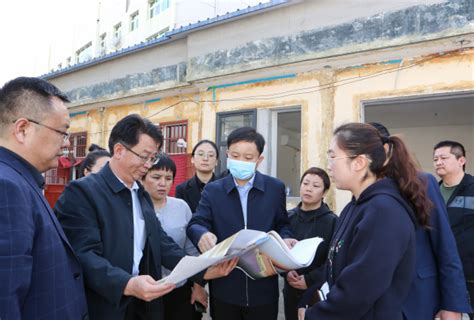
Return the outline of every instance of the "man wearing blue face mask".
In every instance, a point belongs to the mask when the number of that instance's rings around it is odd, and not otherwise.
[[[202,253],[212,248],[219,242],[239,231],[246,228],[267,232],[271,230],[277,231],[290,248],[296,241],[291,236],[286,208],[285,185],[279,180],[256,171],[263,158],[262,154],[265,143],[264,138],[255,129],[248,127],[244,127],[234,130],[227,138],[227,167],[230,174],[223,178],[207,184],[203,191],[201,199],[195,213],[189,223],[187,229],[187,235]],[[277,276],[254,280],[250,279],[241,270],[234,270],[227,277],[211,281],[211,307],[214,320],[224,319],[229,320],[276,320],[278,313],[278,287]]]

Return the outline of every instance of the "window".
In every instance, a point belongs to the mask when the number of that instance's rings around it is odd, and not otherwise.
[[[217,139],[216,143],[219,149],[219,155],[220,155],[217,168],[216,173],[219,174],[226,170],[226,163],[227,139],[229,134],[234,130],[240,127],[247,126],[251,127],[256,128],[256,110],[250,110],[252,111],[237,112],[217,113],[217,131],[216,135]]]
[[[164,153],[171,154],[185,154],[187,149],[186,146],[182,145],[181,142],[187,142],[187,120],[169,123],[161,123],[160,126],[163,132],[164,140],[162,149]]]
[[[45,172],[45,181],[47,185],[55,184],[64,185],[68,183],[70,179],[74,179],[78,177],[77,171],[81,162],[86,155],[87,137],[87,132],[72,133],[69,140],[70,144],[69,148],[64,150],[65,156],[61,157],[58,168],[52,169]]]
[[[87,132],[81,132],[79,133],[72,133],[69,140],[70,140],[70,145],[68,149],[70,156],[71,154],[74,159],[80,159],[85,157],[86,155],[87,139]]]
[[[92,43],[90,42],[88,43],[77,51],[76,54],[76,63],[80,63],[89,60],[91,57],[92,59]]]
[[[158,15],[162,12],[169,8],[170,4],[170,0],[150,0],[149,5],[149,17],[152,18]]]
[[[122,29],[122,25],[123,24],[119,23],[115,25],[113,29],[114,31],[114,46],[116,47],[120,47],[121,45]]]
[[[273,129],[271,145],[272,145],[271,151],[272,165],[271,174],[284,182],[286,187],[286,196],[297,197],[299,196],[300,177],[301,175],[300,165],[301,161],[301,111],[299,110],[273,111],[272,123],[277,125]]]
[[[157,39],[161,37],[167,32],[169,31],[169,27],[167,27],[163,29],[158,32],[147,38],[147,41],[149,41]]]
[[[130,30],[131,32],[137,29],[138,27],[139,19],[139,15],[138,11],[134,13],[130,16]]]
[[[99,43],[100,49],[100,55],[105,55],[106,53],[106,33],[105,33],[100,36],[100,45]]]
[[[68,155],[69,159],[72,159],[73,169],[72,167],[71,179],[73,180],[79,177],[79,171],[80,164],[86,155],[87,145],[87,132],[82,132],[78,133],[72,133],[70,139],[70,146],[68,149]]]

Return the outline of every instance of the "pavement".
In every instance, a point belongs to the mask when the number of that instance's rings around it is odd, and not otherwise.
[[[283,296],[281,291],[283,287],[283,278],[281,277],[279,277],[279,286],[280,290],[279,303],[279,309],[278,320],[285,320],[283,302]],[[209,320],[212,318],[210,318],[208,313],[207,313],[203,315],[203,320]],[[469,316],[467,314],[463,314],[462,320],[469,320]]]

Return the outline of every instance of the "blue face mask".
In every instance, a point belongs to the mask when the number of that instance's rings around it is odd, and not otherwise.
[[[256,163],[255,162],[251,162],[236,160],[229,158],[227,158],[227,167],[234,178],[238,179],[239,180],[245,180],[249,179],[254,175],[256,167]]]

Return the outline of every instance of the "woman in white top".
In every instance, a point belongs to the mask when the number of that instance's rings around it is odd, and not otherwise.
[[[156,214],[165,232],[182,248],[190,255],[198,255],[198,251],[186,236],[186,227],[192,215],[190,208],[185,201],[168,196],[176,174],[176,166],[173,160],[166,155],[162,155],[157,163],[152,166],[142,180],[144,186],[146,190],[150,195],[153,202]],[[184,282],[176,289],[163,297],[165,319],[170,320],[175,320],[197,319],[201,318],[201,314],[196,312],[195,307],[195,302],[198,302],[206,308],[208,303],[208,296],[204,288],[195,283]],[[171,272],[163,268],[162,272],[164,277]]]

